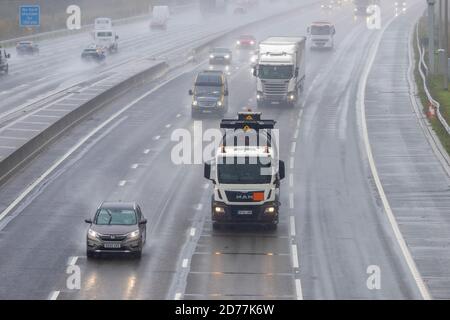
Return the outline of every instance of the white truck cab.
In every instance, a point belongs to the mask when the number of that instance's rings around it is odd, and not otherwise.
[[[114,30],[110,29],[103,29],[99,30],[95,30],[94,33],[94,38],[95,44],[99,47],[109,51],[111,53],[116,53],[118,50],[118,41],[119,37]]]
[[[261,120],[261,113],[247,112],[238,113],[238,119],[223,119],[220,128],[225,130],[222,144],[218,149],[213,161],[205,163],[204,174],[205,178],[213,182],[214,188],[211,205],[213,226],[216,229],[222,225],[239,224],[263,225],[272,229],[276,229],[279,219],[280,197],[280,182],[285,176],[285,167],[284,162],[278,160],[275,136],[272,132],[276,122],[272,120]]]
[[[6,53],[6,50],[2,49],[1,45],[0,47],[0,74],[5,73],[3,74],[8,74],[9,72],[9,68],[8,59],[10,58],[10,54]]]
[[[314,22],[308,27],[307,32],[309,37],[310,43],[310,49],[319,49],[323,48],[326,49],[330,49],[334,48],[334,36],[336,32],[334,24],[330,22],[322,21]]]
[[[150,25],[151,28],[161,28],[163,29],[167,28],[167,24],[170,17],[170,11],[168,6],[154,6],[152,12],[152,19]]]
[[[253,74],[256,78],[257,96],[256,95],[258,108],[267,104],[286,104],[293,107],[299,99],[304,88],[305,74],[306,70],[305,65],[306,61],[305,52],[306,37],[271,37],[259,43],[257,63],[253,69]]]

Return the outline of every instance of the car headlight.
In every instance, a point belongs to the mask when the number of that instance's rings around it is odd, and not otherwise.
[[[91,229],[89,229],[88,232],[88,236],[92,238],[97,238],[99,234],[95,231]]]
[[[137,231],[134,231],[128,234],[127,237],[127,238],[131,239],[135,239],[135,238],[139,237],[140,233],[139,230],[135,230]]]
[[[198,101],[196,100],[195,99],[192,103],[193,106],[197,106],[198,105]]]
[[[250,44],[253,45],[256,43],[253,41],[251,41]]]
[[[210,59],[216,58],[215,57],[212,53],[210,56]]]
[[[217,106],[221,107],[223,104],[221,101],[218,101],[217,104]]]
[[[267,207],[264,212],[266,213],[264,214],[272,214],[276,212],[276,211],[275,207]]]
[[[242,43],[239,41],[237,41],[236,44],[239,45]]]
[[[225,213],[225,209],[222,207],[215,207],[214,211],[216,212],[214,213]]]
[[[225,55],[225,59],[230,59],[230,55]]]

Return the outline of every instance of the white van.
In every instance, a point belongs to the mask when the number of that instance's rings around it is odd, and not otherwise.
[[[168,6],[154,6],[152,12],[152,19],[150,25],[151,28],[163,28],[163,29],[167,28],[167,23],[170,17],[170,13],[169,8]]]

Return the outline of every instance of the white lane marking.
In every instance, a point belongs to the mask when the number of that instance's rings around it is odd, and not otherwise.
[[[293,138],[294,136],[294,140],[297,140],[299,135],[299,130],[298,127],[295,131]]]
[[[292,188],[294,185],[294,175],[291,173],[289,176],[289,186]]]
[[[171,124],[168,124],[164,127],[169,128],[171,127]]]
[[[296,142],[292,142],[291,147],[291,153],[295,153],[296,149]]]
[[[305,299],[303,297],[302,287],[301,284],[301,280],[299,279],[295,279],[295,286],[296,290],[297,300],[301,300]]]
[[[298,127],[300,127],[301,123],[301,118],[298,118],[296,125]]]
[[[150,150],[151,149],[145,149],[143,153],[145,154],[149,154]]]
[[[196,205],[195,210],[199,211],[202,210],[203,206],[204,205],[200,203]]]
[[[176,118],[180,118],[181,116],[181,114],[177,114],[176,117]]]
[[[290,233],[291,237],[295,237],[296,235],[295,216],[294,218],[294,216],[290,216]]]
[[[73,256],[69,258],[69,260],[68,265],[70,266],[74,266],[76,263],[79,257],[77,256]]]
[[[176,293],[174,299],[175,300],[181,300],[182,297],[182,293]]]
[[[0,149],[12,149],[10,150],[14,149],[17,149],[17,147],[9,146],[1,146],[0,144]]]
[[[361,117],[363,138],[366,152],[373,177],[386,214],[393,230],[396,239],[410,271],[419,290],[421,295],[424,300],[431,300],[432,298],[419,272],[414,260],[402,235],[386,195],[378,173],[373,155],[368,132],[365,110],[365,92],[369,75],[374,63],[384,32],[394,19],[391,19],[383,28],[379,34],[371,51],[369,59],[362,74],[359,84],[357,102]]]
[[[60,118],[60,116],[47,115],[43,115],[33,114],[34,115],[30,115],[30,117],[35,117],[50,118]]]
[[[1,139],[5,139],[18,140],[27,140],[27,141],[30,139],[21,137],[4,136],[0,136]]]
[[[183,259],[182,264],[182,268],[187,268],[188,266],[189,260],[187,259]]]
[[[50,294],[49,299],[50,300],[57,300],[58,297],[60,293],[60,291],[54,291]]]
[[[294,209],[294,194],[291,192],[289,195],[289,203],[290,209]]]
[[[301,118],[303,114],[304,110],[305,109],[300,109],[298,114],[298,118]],[[299,122],[297,121],[298,126],[299,124]]]
[[[121,187],[125,186],[127,182],[126,180],[121,180],[123,181],[120,181],[118,185]]]
[[[137,164],[133,164],[131,167],[131,169],[137,169],[139,165]]]
[[[298,269],[299,267],[299,262],[298,257],[297,246],[296,244],[292,244],[291,246],[292,254],[292,264],[294,269]]]
[[[290,169],[293,170],[295,165],[295,162],[294,157],[290,157]]]
[[[158,140],[162,137],[158,135],[159,136],[155,136],[154,139],[154,140]]]
[[[37,132],[41,130],[35,129],[30,129],[14,128],[9,127],[4,129],[5,131],[7,130],[16,131],[31,132]]]
[[[190,236],[193,237],[195,236],[196,232],[196,228],[191,228],[190,232]]]
[[[50,122],[45,122],[39,121],[41,122],[35,121],[21,121],[20,124],[25,124],[40,125],[49,125],[52,123]]]

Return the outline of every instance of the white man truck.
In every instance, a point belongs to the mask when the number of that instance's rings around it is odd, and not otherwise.
[[[225,130],[221,145],[212,161],[205,163],[204,172],[204,177],[213,182],[214,186],[211,205],[213,228],[217,229],[223,225],[244,224],[261,225],[273,230],[276,229],[279,220],[280,198],[280,185],[285,176],[285,166],[283,161],[278,160],[278,153],[276,143],[278,134],[273,130],[276,123],[274,120],[261,120],[261,113],[247,112],[240,112],[237,119],[224,119],[221,123],[221,129]]]
[[[336,32],[333,24],[329,22],[322,21],[320,22],[314,22],[307,28],[307,32],[309,37],[310,43],[310,49],[334,49],[334,36]]]
[[[154,6],[152,10],[152,19],[150,25],[151,28],[156,28],[165,29],[167,28],[167,24],[170,17],[170,11],[168,6]]]
[[[118,41],[119,37],[113,29],[112,24],[112,20],[109,18],[96,18],[94,24],[94,30],[93,34],[94,40],[96,46],[101,48],[106,51],[106,50],[111,53],[115,53],[118,52]]]
[[[257,63],[253,69],[253,73],[256,78],[257,96],[257,106],[261,107],[267,104],[285,104],[293,106],[298,102],[304,88],[305,76],[305,49],[306,37],[270,37],[259,44]]]

